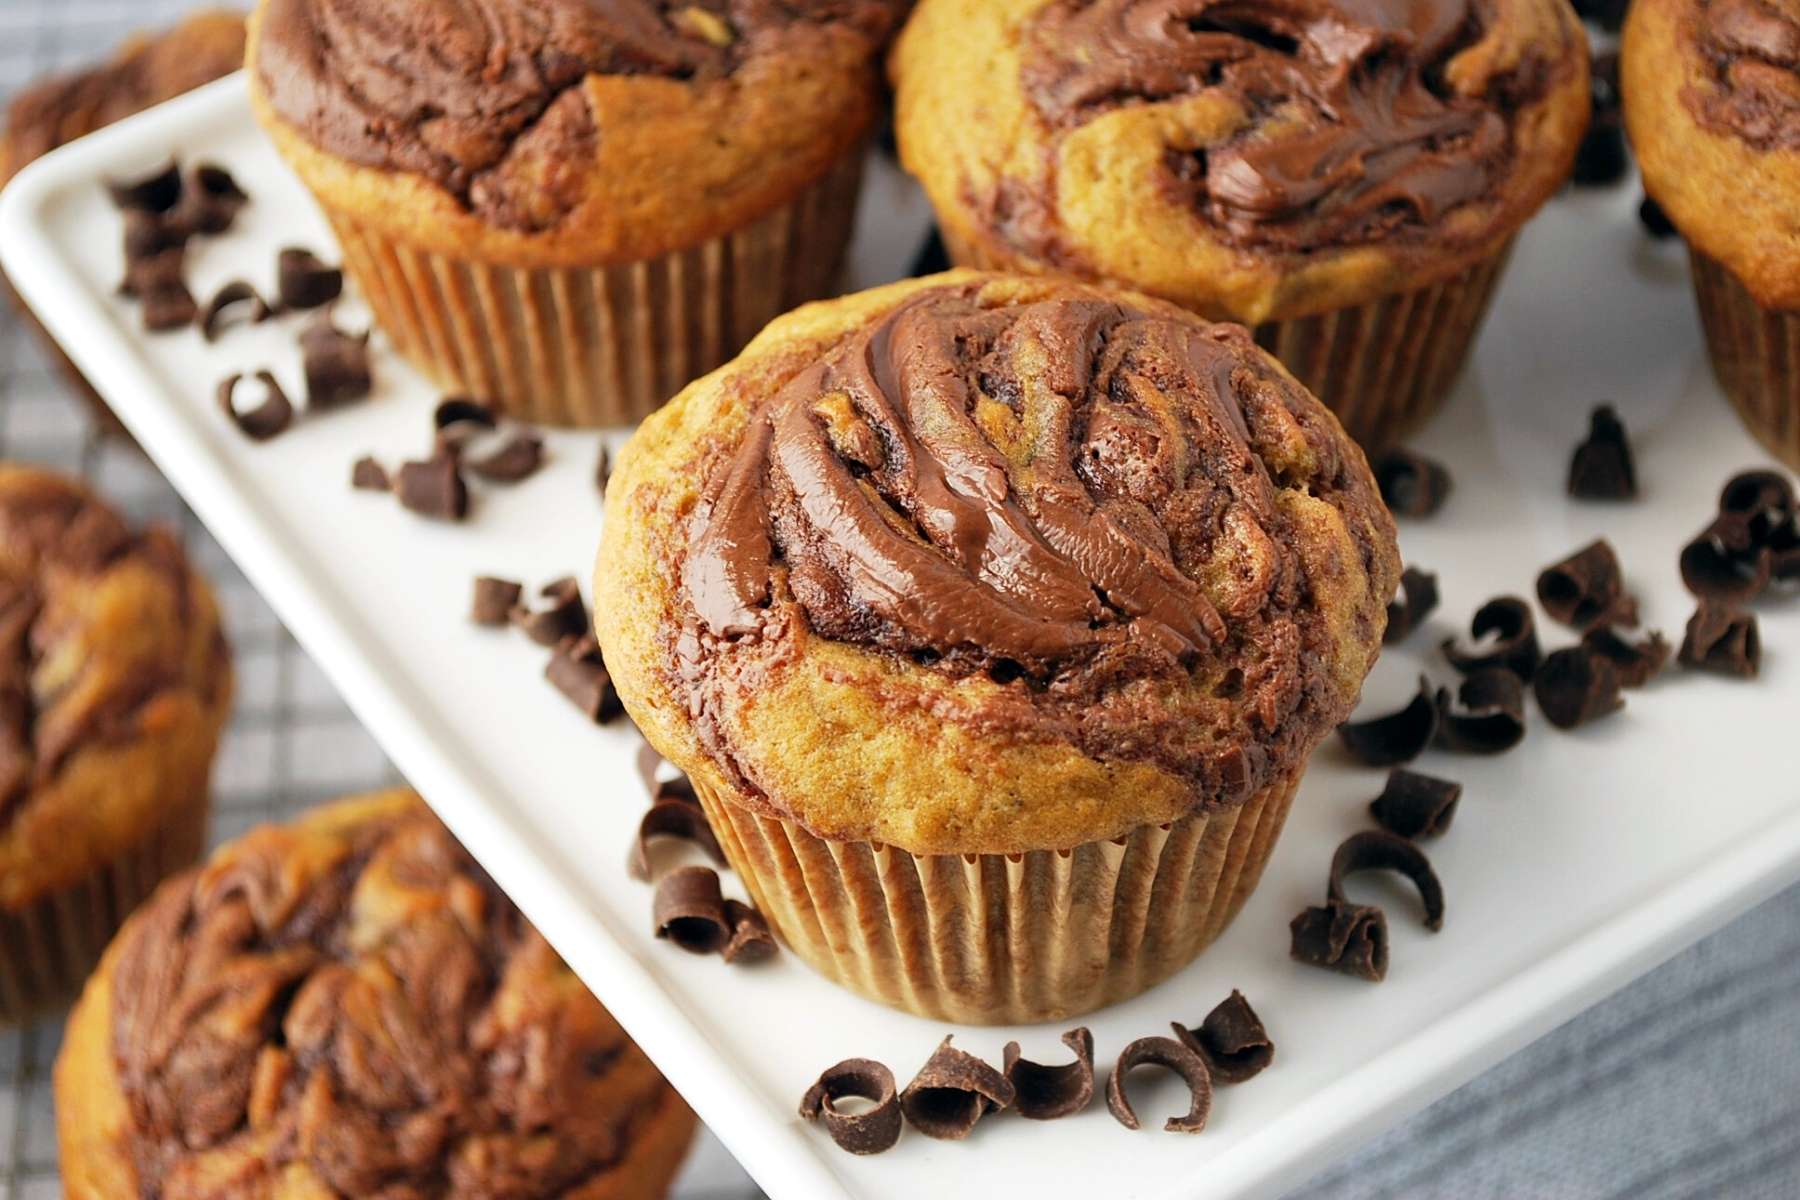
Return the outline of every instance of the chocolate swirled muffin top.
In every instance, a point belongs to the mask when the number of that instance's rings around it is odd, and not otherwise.
[[[1689,86],[1682,98],[1708,128],[1730,133],[1762,149],[1800,147],[1800,5],[1787,0],[1709,0],[1694,14],[1695,35],[1701,55],[1711,68],[1713,87]]]
[[[287,826],[261,829],[220,850],[205,867],[168,882],[121,932],[73,1017],[56,1079],[63,1173],[73,1199],[309,1197],[619,1200],[662,1196],[691,1138],[695,1119],[639,1050],[414,795],[399,791],[338,803]]]
[[[1212,325],[1156,301],[1072,285],[959,273],[811,307],[775,324],[734,365],[694,386],[639,433],[614,474],[597,588],[601,638],[622,696],[648,737],[685,769],[832,838],[874,840],[917,852],[995,853],[1096,840],[1203,807],[1229,807],[1300,766],[1320,737],[1346,715],[1372,662],[1398,571],[1392,528],[1361,456],[1325,409],[1234,326]]]
[[[72,481],[44,471],[0,463],[0,915],[81,880],[128,851],[172,817],[205,806],[211,762],[233,689],[229,656],[212,592],[191,569],[177,540],[165,530],[133,531],[97,497]]]
[[[925,0],[895,55],[902,151],[957,239],[975,241],[994,258],[1130,282],[1204,312],[1255,323],[1358,302],[1360,295],[1435,283],[1498,248],[1562,181],[1586,120],[1586,49],[1578,23],[1561,0],[1303,0],[1276,4],[1202,0]]]

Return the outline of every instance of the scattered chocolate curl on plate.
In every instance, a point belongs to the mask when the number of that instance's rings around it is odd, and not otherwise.
[[[1593,628],[1583,635],[1581,644],[1590,652],[1611,665],[1622,688],[1636,688],[1644,686],[1664,669],[1672,653],[1670,644],[1659,631],[1651,631],[1645,638],[1635,641],[1625,638],[1610,626],[1601,625]]]
[[[1346,878],[1353,874],[1378,870],[1392,871],[1406,876],[1418,889],[1423,905],[1424,925],[1433,932],[1441,930],[1444,918],[1445,904],[1442,886],[1425,855],[1413,842],[1385,831],[1363,831],[1347,837],[1334,854],[1328,880],[1328,902],[1336,907],[1349,905],[1344,888]]]
[[[1572,458],[1567,487],[1569,495],[1579,499],[1609,501],[1631,500],[1637,496],[1637,487],[1634,460],[1625,428],[1615,409],[1608,404],[1595,407],[1591,415],[1589,435],[1577,447]]]
[[[204,339],[209,342],[215,342],[224,330],[235,325],[260,323],[270,316],[270,308],[255,287],[242,279],[226,283],[211,298],[200,315],[199,322]]]
[[[1534,690],[1540,708],[1552,723],[1561,729],[1572,729],[1620,711],[1625,704],[1618,675],[1611,663],[1582,645],[1557,650],[1546,658],[1534,682]]]
[[[1387,624],[1383,638],[1384,644],[1393,645],[1405,640],[1439,604],[1438,577],[1434,574],[1409,566],[1403,572],[1400,585],[1400,599],[1387,604]]]
[[[624,714],[623,705],[604,663],[598,642],[591,633],[568,637],[558,644],[545,669],[545,677],[590,720],[599,724],[605,724]]]
[[[1419,692],[1406,706],[1395,712],[1360,722],[1347,723],[1337,728],[1340,740],[1352,756],[1368,766],[1392,766],[1411,761],[1432,742],[1438,723],[1438,709],[1429,681],[1421,676]]]
[[[478,576],[474,581],[471,619],[475,624],[487,627],[503,627],[509,624],[513,607],[519,603],[523,590],[521,583],[490,576]]]
[[[1136,1068],[1148,1064],[1163,1067],[1179,1075],[1189,1087],[1191,1100],[1187,1114],[1168,1118],[1163,1128],[1169,1132],[1198,1133],[1204,1130],[1210,1113],[1213,1092],[1211,1074],[1206,1062],[1199,1053],[1182,1042],[1168,1037],[1146,1037],[1130,1042],[1121,1053],[1107,1082],[1107,1105],[1114,1118],[1127,1129],[1138,1130],[1141,1126],[1125,1091],[1126,1076]]]
[[[653,902],[653,918],[657,937],[668,940],[689,953],[707,955],[722,952],[731,937],[732,925],[721,890],[719,874],[711,868],[695,865],[677,868],[663,877],[656,886]]]
[[[1761,648],[1759,625],[1754,615],[1725,606],[1703,601],[1687,624],[1684,639],[1678,655],[1680,662],[1686,666],[1741,678],[1753,678],[1760,672]]]
[[[1441,643],[1444,656],[1456,670],[1466,675],[1479,670],[1497,667],[1509,670],[1523,681],[1529,682],[1542,656],[1535,628],[1535,619],[1530,605],[1518,596],[1500,596],[1486,602],[1474,613],[1470,628],[1470,643],[1463,644],[1452,638]]]
[[[1209,1013],[1198,1028],[1190,1029],[1178,1022],[1173,1025],[1176,1037],[1206,1061],[1211,1078],[1218,1083],[1235,1084],[1250,1080],[1273,1062],[1274,1046],[1261,1020],[1240,992],[1234,990]]]
[[[284,432],[292,425],[295,413],[293,406],[271,372],[262,369],[253,378],[264,388],[264,398],[253,407],[245,410],[239,408],[236,401],[236,390],[245,377],[242,373],[233,374],[221,382],[217,390],[217,402],[221,410],[245,436],[256,442],[268,441]]]
[[[1450,829],[1463,789],[1460,783],[1399,768],[1391,771],[1383,791],[1370,805],[1371,815],[1382,828],[1401,837],[1412,839],[1441,836]]]
[[[1616,553],[1608,540],[1599,539],[1563,560],[1544,569],[1537,580],[1537,592],[1540,603],[1553,618],[1579,631],[1584,631],[1597,624],[1606,623],[1635,627],[1638,622],[1637,601],[1624,589],[1622,572]]]
[[[490,482],[505,483],[521,482],[536,473],[544,463],[544,443],[542,438],[533,434],[521,433],[513,436],[502,446],[486,456],[466,459],[465,464],[469,471]]]
[[[469,500],[467,488],[454,459],[439,454],[431,459],[402,463],[394,483],[394,491],[400,502],[407,509],[425,517],[447,521],[463,521],[468,514]]]
[[[1678,562],[1683,583],[1691,593],[1702,600],[1727,604],[1745,603],[1760,595],[1774,579],[1774,554],[1753,531],[1753,519],[1742,512],[1721,512],[1708,527],[1682,548]]]
[[[532,610],[521,605],[513,608],[512,621],[533,641],[544,646],[556,646],[566,638],[583,634],[589,629],[589,616],[582,598],[579,582],[572,576],[566,576],[544,585],[538,594],[549,602],[545,608]]]
[[[1720,513],[1746,517],[1751,538],[1757,542],[1764,542],[1779,529],[1790,524],[1796,514],[1796,499],[1793,485],[1786,475],[1772,470],[1754,469],[1735,474],[1722,488],[1718,504]]]
[[[353,489],[388,493],[393,490],[393,480],[384,466],[374,457],[366,455],[359,458],[352,464],[351,485]]]
[[[841,1150],[862,1156],[881,1153],[895,1146],[901,1134],[903,1119],[893,1074],[887,1066],[869,1059],[851,1058],[829,1067],[805,1093],[798,1112],[803,1120],[823,1123],[829,1136]],[[851,1114],[837,1109],[834,1102],[853,1097],[869,1101],[870,1108]]]
[[[188,231],[201,235],[218,235],[227,232],[234,223],[238,214],[251,199],[226,169],[214,163],[200,163],[185,173],[179,202],[172,218]]]
[[[1389,960],[1389,938],[1385,915],[1378,907],[1328,902],[1325,906],[1308,907],[1290,922],[1290,955],[1297,961],[1374,982],[1385,979]]]
[[[703,810],[696,804],[676,799],[656,801],[641,817],[637,835],[628,858],[628,872],[632,878],[645,882],[652,878],[649,844],[656,839],[668,837],[686,841],[696,846],[722,867],[727,861]]]
[[[1053,1120],[1076,1114],[1086,1109],[1094,1094],[1093,1041],[1089,1028],[1079,1027],[1063,1033],[1061,1041],[1075,1056],[1073,1062],[1056,1065],[1039,1064],[1022,1058],[1020,1042],[1008,1042],[1003,1051],[1003,1073],[1014,1089],[1016,1109],[1021,1117],[1033,1120]]]
[[[725,903],[726,915],[730,925],[730,935],[720,954],[728,965],[748,964],[769,959],[777,953],[778,947],[767,920],[756,908],[733,899],[727,899]]]
[[[1440,509],[1452,491],[1452,479],[1448,470],[1439,462],[1406,449],[1394,449],[1379,457],[1373,468],[1382,499],[1395,515],[1414,518],[1430,517]]]
[[[439,401],[433,412],[433,424],[435,443],[441,451],[459,452],[467,442],[480,433],[495,430],[498,426],[498,417],[491,407],[471,398],[462,396],[448,396]]]
[[[172,158],[154,170],[135,178],[108,181],[105,186],[114,205],[122,211],[162,215],[171,212],[181,200],[183,181],[179,164]]]
[[[908,1122],[925,1135],[946,1141],[966,1138],[984,1114],[1012,1106],[1016,1091],[1004,1074],[983,1060],[953,1046],[951,1036],[946,1036],[911,1082],[901,1091],[900,1104]]]
[[[343,278],[341,269],[328,266],[311,251],[305,248],[289,247],[279,251],[277,259],[277,283],[278,303],[283,311],[311,310],[329,304],[341,295]]]
[[[1456,692],[1454,702],[1449,688],[1440,689],[1435,697],[1438,714],[1435,741],[1442,748],[1459,753],[1491,755],[1506,752],[1520,743],[1525,735],[1524,684],[1512,671],[1498,666],[1478,669],[1465,677]]]
[[[324,313],[308,325],[299,336],[309,411],[324,411],[366,398],[373,391],[373,375],[369,352],[369,332],[351,335],[337,328],[329,313]]]

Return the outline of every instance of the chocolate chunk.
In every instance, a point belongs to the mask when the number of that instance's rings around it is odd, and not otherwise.
[[[241,210],[250,199],[228,171],[216,164],[202,163],[191,169],[186,175],[177,211],[173,219],[190,232],[203,235],[219,235],[229,230]]]
[[[353,336],[338,329],[327,312],[312,322],[299,336],[309,411],[324,411],[367,397],[373,389],[373,378],[368,349],[369,333]]]
[[[455,460],[447,456],[439,455],[427,460],[407,462],[401,465],[394,489],[402,505],[413,512],[437,520],[460,521],[466,518],[468,511],[468,492]]]
[[[610,481],[610,455],[606,445],[602,442],[598,449],[594,475],[595,485],[603,499]]]
[[[572,576],[558,579],[540,588],[540,596],[550,602],[546,608],[534,611],[516,605],[511,618],[531,640],[541,645],[555,646],[566,638],[585,634],[589,627],[589,616],[582,599],[579,583]]]
[[[1677,236],[1678,231],[1661,207],[1650,196],[1645,196],[1639,205],[1638,214],[1640,222],[1646,231],[1654,240],[1665,240]]]
[[[753,907],[733,899],[727,899],[725,905],[727,918],[730,925],[730,935],[720,954],[728,965],[748,964],[769,959],[777,953],[778,947],[767,921],[761,913]]]
[[[171,158],[164,165],[145,175],[134,179],[107,182],[106,189],[116,207],[123,211],[162,215],[172,212],[181,199],[183,187],[182,175],[178,164]]]
[[[544,672],[546,678],[592,721],[603,724],[623,715],[623,706],[603,661],[597,641],[591,633],[566,638],[558,645]]]
[[[1624,707],[1618,675],[1608,660],[1595,654],[1583,645],[1555,651],[1545,660],[1534,682],[1534,689],[1540,708],[1551,722],[1560,728],[1571,729],[1616,712]]]
[[[656,887],[653,902],[653,918],[657,937],[668,940],[690,953],[704,955],[722,952],[731,936],[731,924],[720,886],[720,877],[713,869],[701,866],[685,866],[672,871],[663,877]]]
[[[248,410],[240,410],[236,402],[235,391],[244,377],[241,373],[231,375],[220,383],[217,390],[217,403],[221,410],[244,435],[257,442],[267,441],[279,435],[292,425],[295,410],[271,372],[264,370],[253,376],[265,391],[262,401]]]
[[[1473,616],[1470,629],[1471,645],[1464,646],[1451,638],[1442,643],[1443,653],[1452,666],[1464,674],[1495,667],[1507,669],[1524,681],[1529,681],[1542,656],[1535,629],[1535,619],[1529,603],[1517,596],[1501,596],[1486,602]]]
[[[1290,955],[1298,961],[1374,982],[1382,981],[1387,973],[1389,940],[1385,916],[1379,907],[1329,903],[1325,906],[1309,907],[1291,921]]]
[[[1625,428],[1616,411],[1610,405],[1602,405],[1592,410],[1588,438],[1577,446],[1572,459],[1568,479],[1568,493],[1574,498],[1607,501],[1629,500],[1637,496],[1637,488],[1634,461]]]
[[[1609,626],[1597,626],[1584,634],[1581,645],[1588,651],[1611,665],[1622,688],[1635,688],[1644,686],[1666,666],[1671,653],[1670,645],[1660,632],[1653,631],[1640,641],[1633,642],[1623,637]]]
[[[1198,1028],[1189,1029],[1177,1022],[1173,1027],[1177,1038],[1206,1061],[1212,1081],[1228,1084],[1244,1082],[1265,1070],[1272,1063],[1274,1047],[1260,1019],[1240,992],[1235,989],[1209,1013]]]
[[[284,311],[307,310],[323,306],[337,299],[342,293],[343,276],[341,269],[327,266],[309,249],[289,247],[279,251],[277,263],[278,302]]]
[[[1471,672],[1460,684],[1453,704],[1450,689],[1440,689],[1435,697],[1438,711],[1436,742],[1441,748],[1460,753],[1492,755],[1504,752],[1519,744],[1525,735],[1524,686],[1516,674],[1504,668],[1490,667]]]
[[[829,1135],[842,1151],[860,1155],[878,1154],[892,1148],[900,1137],[903,1121],[894,1078],[887,1066],[868,1059],[852,1058],[828,1068],[806,1092],[798,1109],[801,1119],[811,1122],[822,1121]],[[869,1101],[871,1106],[862,1112],[848,1113],[837,1110],[835,1101],[854,1096]]]
[[[703,811],[699,806],[677,799],[665,799],[654,803],[641,817],[636,839],[628,857],[628,872],[632,878],[646,882],[652,879],[648,845],[653,839],[664,837],[680,838],[696,845],[718,864],[725,865],[725,856]]]
[[[909,1124],[928,1136],[945,1140],[960,1140],[966,1137],[985,1113],[1010,1107],[1015,1100],[1015,1088],[1002,1073],[987,1062],[952,1046],[952,1037],[947,1035],[911,1082],[902,1090],[899,1102]]]
[[[204,338],[209,342],[215,342],[226,327],[240,323],[258,323],[268,319],[270,308],[252,284],[239,279],[223,285],[206,305],[199,321]]]
[[[519,601],[523,591],[521,583],[489,576],[479,576],[474,581],[471,619],[475,624],[488,627],[503,627],[509,623],[512,609]]]
[[[909,266],[907,276],[913,278],[940,273],[950,269],[951,263],[939,229],[935,225],[915,254]]]
[[[1145,1065],[1161,1066],[1179,1075],[1188,1085],[1191,1095],[1190,1109],[1185,1115],[1168,1118],[1163,1128],[1168,1132],[1199,1133],[1205,1128],[1212,1104],[1212,1081],[1208,1066],[1199,1053],[1175,1039],[1164,1037],[1145,1037],[1132,1042],[1121,1052],[1107,1083],[1107,1105],[1114,1118],[1128,1129],[1136,1130],[1141,1127],[1127,1096],[1124,1085],[1126,1077],[1133,1069]]]
[[[364,455],[353,463],[351,481],[352,489],[385,492],[393,490],[393,482],[385,467],[373,457]]]
[[[1430,517],[1441,508],[1452,490],[1452,480],[1447,468],[1437,461],[1404,449],[1388,451],[1375,461],[1374,472],[1383,500],[1395,515],[1416,518]]]
[[[1553,618],[1582,632],[1602,622],[1635,627],[1638,622],[1636,599],[1624,590],[1622,572],[1614,549],[1606,539],[1599,539],[1562,561],[1547,568],[1538,576],[1537,589],[1539,601]]]
[[[1054,1066],[1035,1063],[1022,1058],[1020,1044],[1015,1041],[1006,1044],[1003,1055],[1004,1075],[1014,1088],[1016,1109],[1021,1117],[1033,1120],[1053,1120],[1083,1112],[1091,1101],[1094,1092],[1093,1039],[1087,1027],[1079,1027],[1062,1034],[1061,1041],[1076,1056],[1073,1062]]]
[[[1429,681],[1421,677],[1419,692],[1405,707],[1393,713],[1361,722],[1347,723],[1338,728],[1339,737],[1347,750],[1362,763],[1371,766],[1391,766],[1411,761],[1431,743],[1437,727],[1438,711]]]
[[[468,470],[483,478],[493,482],[508,483],[520,482],[538,472],[544,460],[544,442],[539,436],[528,434],[517,434],[497,450],[487,456],[465,460]]]
[[[1756,616],[1725,606],[1703,601],[1688,622],[1678,658],[1685,666],[1743,678],[1753,678],[1759,673],[1761,654],[1760,633]]]
[[[1387,605],[1387,624],[1383,638],[1384,644],[1396,644],[1407,638],[1439,604],[1437,576],[1409,566],[1402,572],[1400,599]]]
[[[1462,793],[1462,784],[1398,768],[1391,771],[1383,791],[1370,805],[1371,815],[1380,826],[1396,835],[1410,839],[1442,836],[1451,825]]]
[[[1328,882],[1328,903],[1339,906],[1348,905],[1343,883],[1349,875],[1372,870],[1394,871],[1406,876],[1417,888],[1423,901],[1424,925],[1434,932],[1442,929],[1445,905],[1442,887],[1427,859],[1414,843],[1386,831],[1363,831],[1350,836],[1339,846],[1333,857]]]
[[[1761,594],[1774,578],[1773,553],[1753,529],[1753,518],[1742,512],[1722,511],[1709,527],[1683,548],[1679,557],[1679,570],[1685,586],[1700,600],[1726,604],[1745,603]]]

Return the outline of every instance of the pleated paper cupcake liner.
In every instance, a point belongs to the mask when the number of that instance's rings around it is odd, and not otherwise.
[[[1727,267],[1690,248],[1693,279],[1710,358],[1719,384],[1751,433],[1790,468],[1800,470],[1800,313],[1764,309]]]
[[[867,842],[831,842],[815,837],[795,822],[759,815],[734,799],[699,785],[700,799],[728,857],[758,905],[793,951],[827,977],[861,995],[929,1018],[965,1024],[1026,1023],[1066,1019],[1136,995],[1184,968],[1229,925],[1260,878],[1298,786],[1298,776],[1273,784],[1238,808],[1187,817],[1168,826],[1144,826],[1119,839],[1018,855],[920,856]]]
[[[837,288],[859,196],[864,158],[859,147],[787,205],[726,236],[654,258],[604,266],[527,269],[484,263],[420,249],[368,226],[320,197],[342,247],[345,267],[396,348],[442,388],[488,401],[515,418],[540,424],[591,428],[630,424],[644,418],[691,381],[729,360],[769,321],[799,304],[832,295]]]
[[[205,847],[210,805],[203,801],[169,813],[161,824],[123,854],[73,884],[53,891],[20,909],[0,910],[0,1027],[24,1023],[74,998],[122,923],[164,879],[197,863]]]

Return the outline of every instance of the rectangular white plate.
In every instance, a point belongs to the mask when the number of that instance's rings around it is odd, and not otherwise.
[[[551,467],[519,488],[483,488],[467,526],[436,526],[348,485],[350,462],[367,452],[391,463],[426,451],[433,390],[385,351],[373,402],[299,425],[268,446],[241,439],[213,408],[213,385],[229,371],[269,366],[299,395],[295,320],[235,331],[210,347],[194,332],[144,337],[135,310],[112,295],[122,267],[117,221],[99,184],[174,156],[225,163],[255,197],[234,233],[198,244],[191,265],[198,296],[235,275],[271,286],[276,249],[298,243],[333,256],[324,222],[251,123],[241,81],[231,79],[62,151],[22,175],[0,205],[0,250],[12,279],[410,777],[774,1197],[890,1200],[1028,1194],[1159,1198],[1271,1195],[1304,1179],[1357,1139],[1427,1103],[1800,874],[1800,815],[1793,717],[1800,694],[1800,613],[1777,600],[1760,609],[1768,653],[1762,680],[1745,684],[1672,670],[1611,719],[1569,735],[1536,716],[1525,748],[1491,761],[1429,753],[1418,766],[1468,785],[1453,831],[1428,848],[1448,891],[1446,930],[1428,935],[1401,890],[1385,896],[1394,938],[1391,977],[1375,986],[1291,963],[1286,955],[1288,918],[1321,896],[1332,847],[1360,827],[1383,778],[1328,747],[1318,755],[1267,877],[1226,937],[1179,977],[1136,1000],[1088,1017],[1104,1063],[1129,1040],[1198,1018],[1235,986],[1263,1013],[1279,1046],[1277,1065],[1252,1083],[1223,1092],[1203,1136],[1124,1131],[1099,1106],[1053,1126],[991,1118],[963,1145],[911,1135],[881,1158],[852,1159],[793,1116],[799,1096],[821,1068],[851,1054],[883,1059],[904,1083],[946,1029],[866,1003],[816,977],[792,957],[748,971],[689,957],[651,937],[648,891],[620,867],[644,800],[632,767],[633,733],[590,728],[538,675],[545,653],[515,634],[475,630],[465,618],[471,576],[488,572],[535,582],[588,570],[602,515],[590,480],[598,435],[555,434]],[[1705,366],[1679,249],[1646,242],[1632,217],[1633,189],[1556,199],[1523,237],[1471,372],[1418,445],[1455,469],[1456,493],[1440,516],[1402,529],[1408,560],[1441,573],[1445,602],[1431,625],[1384,659],[1368,688],[1365,713],[1397,707],[1422,669],[1450,675],[1433,648],[1494,593],[1530,593],[1537,569],[1603,533],[1615,542],[1649,623],[1678,638],[1691,606],[1674,571],[1678,546],[1707,519],[1722,480],[1763,459],[1718,395]],[[1631,506],[1574,505],[1561,495],[1568,454],[1599,401],[1617,403],[1635,436],[1645,497]],[[853,281],[866,286],[901,274],[928,221],[919,193],[879,163],[863,211]],[[1059,1062],[1058,1029],[957,1029],[959,1044],[993,1059],[1016,1036],[1028,1054]],[[1153,1084],[1138,1097],[1150,1130],[1182,1102],[1174,1085]]]

